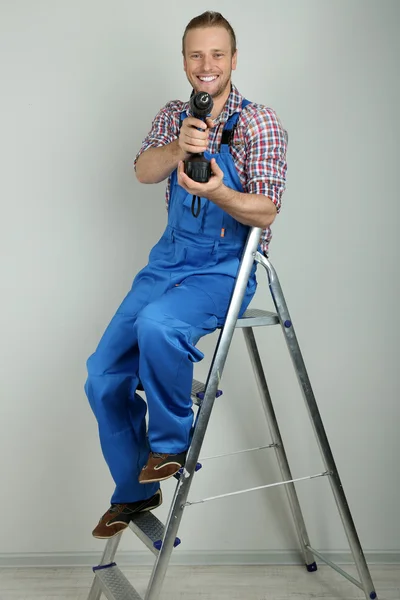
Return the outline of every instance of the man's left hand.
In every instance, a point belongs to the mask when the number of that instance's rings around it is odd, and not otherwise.
[[[181,160],[178,166],[178,182],[186,191],[192,195],[202,197],[214,201],[225,186],[223,184],[223,180],[224,174],[216,162],[215,158],[211,158],[211,168],[212,174],[209,181],[206,183],[198,183],[191,179],[184,171],[184,165]]]

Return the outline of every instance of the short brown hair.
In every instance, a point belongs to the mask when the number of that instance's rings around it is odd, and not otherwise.
[[[232,27],[228,21],[223,17],[221,13],[212,11],[207,11],[194,18],[190,21],[186,27],[182,40],[182,52],[184,55],[184,45],[186,36],[189,30],[198,28],[213,27],[223,27],[227,30],[230,35],[231,39],[231,43],[232,55],[236,52],[236,38],[235,33]]]

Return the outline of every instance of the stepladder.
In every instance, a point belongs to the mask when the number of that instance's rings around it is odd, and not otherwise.
[[[205,384],[193,379],[192,400],[197,408],[190,445],[184,467],[175,476],[177,482],[167,518],[164,524],[151,512],[141,513],[133,517],[129,527],[155,556],[154,565],[144,597],[140,595],[118,566],[116,556],[122,533],[108,540],[99,564],[93,567],[94,579],[87,600],[99,600],[103,594],[109,600],[157,600],[162,597],[162,588],[174,548],[182,542],[177,535],[185,511],[198,502],[205,502],[233,495],[281,485],[286,489],[290,510],[289,516],[293,519],[298,539],[299,552],[308,571],[317,571],[317,560],[327,564],[353,584],[362,590],[368,600],[375,600],[377,596],[370,573],[325,430],[288,309],[277,274],[269,259],[259,249],[261,229],[251,228],[241,260],[233,293],[225,322],[220,332]],[[201,467],[200,454],[215,400],[221,394],[220,385],[223,371],[235,329],[242,329],[246,345],[271,437],[271,443],[267,447],[274,450],[282,479],[278,482],[195,501],[189,499],[190,486],[196,473]],[[253,328],[279,325],[283,333],[314,433],[324,466],[322,472],[303,477],[293,478],[264,371]],[[327,477],[358,574],[357,579],[329,559],[311,545],[296,489],[296,485],[300,480]],[[275,311],[250,308],[239,318],[240,309],[254,261],[265,269]]]

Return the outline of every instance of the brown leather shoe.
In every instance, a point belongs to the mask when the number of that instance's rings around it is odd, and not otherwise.
[[[162,493],[160,488],[153,496],[146,500],[141,500],[136,502],[124,504],[112,504],[108,511],[102,516],[92,533],[95,538],[104,539],[110,538],[118,534],[127,528],[134,514],[151,510],[156,508],[162,504]]]
[[[143,468],[138,479],[140,483],[148,483],[162,481],[171,477],[176,473],[184,466],[186,458],[186,452],[178,454],[165,454],[150,452],[149,458],[147,463]]]

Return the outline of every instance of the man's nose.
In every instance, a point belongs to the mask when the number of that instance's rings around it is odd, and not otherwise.
[[[205,56],[203,60],[203,67],[204,71],[211,71],[213,66],[212,59],[212,57],[209,57]]]

